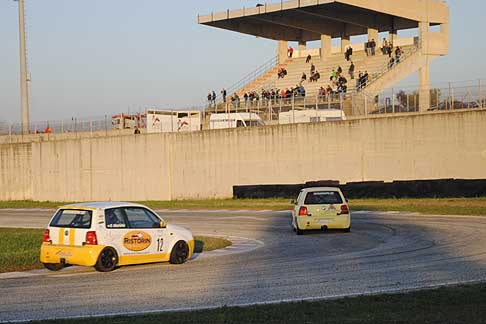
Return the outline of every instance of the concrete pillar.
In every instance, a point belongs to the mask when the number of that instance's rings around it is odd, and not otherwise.
[[[419,45],[420,49],[422,52],[422,54],[428,54],[429,46],[428,47],[430,31],[430,26],[429,22],[419,22]]]
[[[277,51],[278,63],[278,64],[282,64],[283,63],[287,60],[288,56],[287,52],[288,48],[288,41],[278,41]]]
[[[397,31],[395,30],[393,30],[389,32],[389,36],[388,41],[392,43],[395,47],[395,43],[398,38],[397,33]]]
[[[341,53],[345,53],[346,49],[349,47],[350,43],[350,37],[345,35],[343,35],[341,39]]]
[[[445,23],[440,25],[440,33],[444,35],[446,40],[446,44],[445,45],[448,50],[449,46],[449,24],[447,23]]]
[[[299,41],[298,46],[298,50],[301,51],[305,51],[307,49],[306,42],[307,41]]]
[[[427,111],[430,107],[430,68],[429,59],[430,58],[426,57],[426,65],[419,70],[419,110],[421,113]]]
[[[368,28],[368,39],[370,42],[373,38],[378,44],[379,39],[378,41],[378,30],[373,28]]]
[[[321,35],[321,61],[325,61],[329,56],[331,56],[332,45],[331,40],[331,36],[329,35]]]

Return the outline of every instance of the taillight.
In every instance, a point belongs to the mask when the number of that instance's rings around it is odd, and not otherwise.
[[[49,229],[46,229],[43,235],[43,242],[51,243],[49,242],[51,242],[50,237],[50,233]]]
[[[303,207],[305,206],[301,207],[300,206],[299,212],[299,216],[307,216],[308,212],[307,207]]]
[[[97,239],[96,232],[94,231],[88,231],[86,234],[86,239],[85,244],[88,245],[96,245],[98,244]]]
[[[349,209],[347,205],[345,204],[343,205],[341,205],[341,213],[340,213],[341,215],[345,214],[349,214]]]

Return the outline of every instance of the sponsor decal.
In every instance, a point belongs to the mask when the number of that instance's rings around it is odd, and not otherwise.
[[[329,210],[336,210],[335,206],[331,204],[329,208]]]
[[[56,256],[63,257],[63,258],[72,256],[72,253],[68,251],[60,250],[56,253]]]
[[[127,233],[123,238],[123,244],[126,249],[133,251],[142,251],[148,248],[151,244],[152,240],[151,236],[147,233],[140,231],[134,231]]]

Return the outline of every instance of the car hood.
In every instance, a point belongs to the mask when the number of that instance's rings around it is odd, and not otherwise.
[[[188,240],[188,241],[193,239],[193,236],[191,231],[181,226],[173,224],[167,224],[167,230],[172,231],[182,236]]]

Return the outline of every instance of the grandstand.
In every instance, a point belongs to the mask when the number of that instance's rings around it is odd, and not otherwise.
[[[277,41],[277,58],[271,61],[273,65],[266,64],[250,77],[244,78],[245,83],[238,82],[228,95],[235,92],[241,98],[245,93],[253,91],[260,94],[262,90],[282,90],[300,85],[302,73],[307,73],[307,81],[302,83],[306,91],[306,99],[299,101],[299,106],[310,106],[329,105],[334,101],[319,98],[319,88],[330,84],[329,74],[340,66],[348,82],[347,95],[338,97],[341,108],[347,110],[347,115],[360,115],[370,111],[365,106],[384,90],[391,87],[413,73],[419,71],[420,100],[418,107],[422,113],[430,108],[430,63],[433,59],[447,54],[449,43],[449,10],[445,1],[423,0],[400,0],[392,1],[362,0],[291,0],[272,4],[258,5],[256,7],[231,10],[198,17],[198,23],[205,25],[270,39]],[[355,75],[357,79],[359,71],[368,72],[370,78],[362,91],[356,91],[356,80],[351,80],[348,71],[350,63],[345,60],[344,52],[351,45],[353,49],[352,60],[355,66]],[[395,48],[399,46],[403,51],[399,64],[389,65],[390,57],[382,54],[379,33],[387,33],[387,39]],[[376,55],[366,56],[365,44],[350,44],[353,36],[364,36],[376,42]],[[398,38],[398,31],[418,27],[418,35],[413,38]],[[309,82],[310,63],[314,64],[321,77],[318,82]],[[290,40],[299,43],[291,59],[287,52]],[[307,43],[311,41],[320,41],[321,47],[317,49],[307,49]],[[283,78],[277,78],[277,72],[282,68],[286,69],[287,75]],[[340,46],[332,47],[332,39],[340,39]],[[225,110],[237,108],[233,105],[225,106]],[[308,55],[312,57],[311,62],[305,63]],[[223,109],[221,104],[214,110]],[[432,31],[431,26],[440,26]]]

